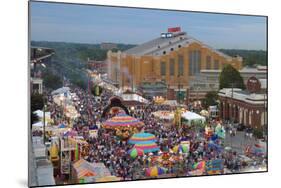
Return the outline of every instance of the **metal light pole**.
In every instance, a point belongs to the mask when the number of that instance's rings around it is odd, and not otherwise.
[[[43,142],[45,146],[46,141],[46,137],[45,124],[45,114],[46,106],[44,103],[43,110]]]
[[[180,83],[181,85],[180,78],[180,74],[178,74],[178,83],[179,81],[178,87],[178,91],[179,89],[178,94],[178,99],[180,105],[181,103],[180,95],[181,93]]]

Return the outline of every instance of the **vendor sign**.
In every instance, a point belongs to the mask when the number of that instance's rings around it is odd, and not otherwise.
[[[223,164],[223,160],[221,159],[214,159],[216,160],[211,160],[206,162],[206,172],[208,175],[217,174],[221,174],[223,170],[224,166]]]

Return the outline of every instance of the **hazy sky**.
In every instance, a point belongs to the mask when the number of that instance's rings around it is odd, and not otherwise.
[[[160,32],[166,32],[168,27],[179,26],[190,35],[203,42],[215,48],[242,49],[266,49],[266,18],[264,17],[215,14],[189,12],[169,11],[141,9],[107,7],[65,4],[44,3],[38,2],[31,2],[30,12],[31,18],[31,40],[56,41],[90,43],[111,42],[133,44],[139,44],[150,40],[160,36]]]

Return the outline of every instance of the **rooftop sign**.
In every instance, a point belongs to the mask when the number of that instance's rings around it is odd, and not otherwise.
[[[177,32],[181,32],[181,27],[170,27],[172,28],[168,28],[168,32],[172,33]]]

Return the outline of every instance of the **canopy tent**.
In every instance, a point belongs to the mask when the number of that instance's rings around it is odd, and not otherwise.
[[[121,114],[119,114],[107,120],[103,123],[102,127],[108,129],[128,128],[137,127],[135,128],[141,127],[145,124],[141,121],[124,113]]]
[[[83,159],[81,159],[79,160],[73,164],[73,166],[72,175],[73,179],[77,179],[78,182],[85,181],[86,176],[87,178],[92,177],[97,175],[98,174],[94,172],[92,164]]]
[[[80,117],[80,115],[76,109],[73,105],[67,105],[65,108],[65,113],[66,117],[73,118],[71,119],[75,119],[79,117]]]
[[[68,87],[61,87],[63,88],[59,88],[51,92],[52,95],[56,95],[68,93],[67,94],[71,93],[70,92],[70,88]]]
[[[139,143],[134,145],[136,146],[133,146],[137,149],[140,149],[144,151],[144,153],[146,153],[158,151],[160,150],[156,143],[152,142],[148,142],[144,143]]]
[[[154,135],[150,133],[140,132],[142,133],[138,133],[134,134],[129,140],[128,143],[130,144],[145,143],[151,141],[155,142],[156,140],[157,142],[155,135]]]
[[[178,106],[177,100],[165,100],[163,104],[164,105],[174,106]]]
[[[206,110],[201,110],[200,113],[200,115],[207,117],[209,116],[209,112]]]
[[[110,182],[115,181],[119,181],[122,179],[120,177],[112,176],[106,176],[104,177],[96,178],[95,182]]]
[[[32,130],[43,130],[43,125],[44,127],[43,121],[39,121],[33,124],[32,125]],[[49,131],[53,129],[53,128],[54,127],[50,126],[49,125],[45,120],[45,126],[46,132],[48,130]]]
[[[183,121],[189,124],[198,122],[200,123],[204,123],[206,119],[205,118],[205,117],[199,115],[193,112],[187,111],[183,113],[182,112],[181,118],[182,116]]]
[[[74,177],[80,182],[82,178],[84,182],[95,182],[97,179],[105,177],[109,177],[112,176],[110,172],[105,166],[103,163],[91,163],[83,159],[81,159],[79,160],[73,164],[73,177]]]
[[[32,113],[36,114],[39,118],[43,118],[44,114],[44,112],[41,110],[37,110]],[[50,112],[45,112],[45,119],[46,118],[50,118],[51,114],[50,116]]]
[[[78,179],[84,178],[85,177],[89,177],[97,175],[92,171],[88,169],[81,169],[83,170],[79,171],[77,175]]]
[[[43,127],[43,123],[44,122],[40,121],[38,122],[37,122],[33,124],[32,123],[32,127],[37,128]]]
[[[158,111],[151,113],[156,117],[160,119],[169,120],[173,120],[174,118],[174,112],[166,111]]]

